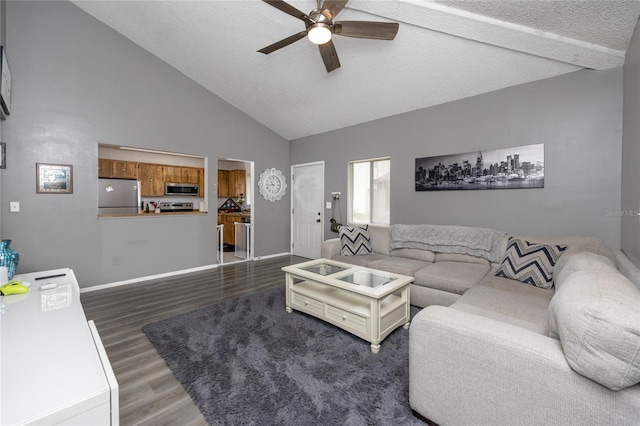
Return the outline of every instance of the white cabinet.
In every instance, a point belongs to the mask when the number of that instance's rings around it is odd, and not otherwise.
[[[1,296],[0,331],[0,425],[7,425],[80,425],[119,425],[118,398],[118,385],[99,337],[92,322],[88,323],[81,305],[77,280],[71,268],[43,272],[18,275],[13,279],[32,284],[29,292],[22,295]],[[56,289],[40,290],[40,285],[50,282],[57,284]],[[55,278],[36,280],[36,277],[62,275]]]

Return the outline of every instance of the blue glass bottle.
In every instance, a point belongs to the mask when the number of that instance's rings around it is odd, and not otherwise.
[[[18,265],[19,259],[19,254],[14,250],[9,247],[11,240],[0,240],[0,266],[5,266],[8,270],[8,279],[11,280],[15,273]]]

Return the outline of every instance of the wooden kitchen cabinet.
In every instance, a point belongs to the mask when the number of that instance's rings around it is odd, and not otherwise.
[[[178,166],[171,166],[163,165],[163,181],[166,183],[183,183],[182,176],[182,167]]]
[[[139,163],[139,179],[141,183],[141,196],[146,197],[157,197],[164,196],[164,184],[163,165],[146,163]]]
[[[136,162],[114,160],[114,177],[119,178],[134,179],[138,179],[138,163]]]
[[[199,168],[198,182],[200,190],[199,195],[204,198],[205,192],[205,172],[204,168]]]
[[[99,158],[98,161],[98,177],[101,178],[108,178],[112,177],[112,160]]]
[[[246,174],[245,170],[236,170],[218,170],[218,197],[231,197],[238,198],[242,192],[242,194],[246,194]]]
[[[204,168],[165,165],[161,164],[145,163],[98,158],[98,178],[114,178],[137,179],[141,181],[141,196],[146,197],[161,197],[165,195],[164,187],[164,183],[186,183],[199,184],[200,191],[199,195],[204,197]]]
[[[187,183],[195,184],[199,184],[201,180],[200,177],[201,174],[204,174],[204,169],[197,168],[193,167],[182,167],[181,175],[182,177],[182,182]]]
[[[222,198],[223,197],[229,197],[229,170],[218,170],[218,197]]]
[[[241,222],[241,216],[238,214],[218,214],[218,224],[224,224],[223,235],[223,240],[224,244],[231,245],[235,245],[235,227],[234,222]]]
[[[240,197],[240,194],[246,194],[246,170],[229,170],[229,196],[237,198]]]
[[[138,163],[129,161],[106,159],[98,159],[98,177],[103,178],[115,178],[138,179]]]

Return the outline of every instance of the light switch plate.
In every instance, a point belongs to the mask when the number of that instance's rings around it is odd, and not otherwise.
[[[18,201],[11,201],[10,204],[10,212],[20,212],[20,202]]]
[[[331,202],[326,202],[326,209],[331,209],[332,207]]]

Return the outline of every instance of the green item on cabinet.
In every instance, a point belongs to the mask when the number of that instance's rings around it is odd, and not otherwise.
[[[0,293],[5,296],[15,294],[22,294],[27,293],[30,289],[18,281],[13,281],[1,286],[0,287]]]

